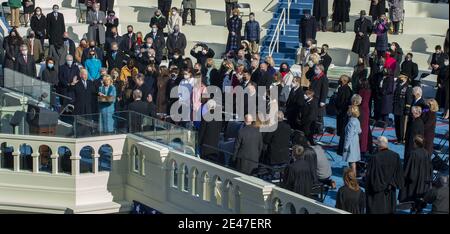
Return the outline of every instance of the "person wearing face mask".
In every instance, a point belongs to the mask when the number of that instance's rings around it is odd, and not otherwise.
[[[53,8],[53,12],[47,14],[46,20],[47,22],[47,33],[49,40],[49,44],[52,45],[60,43],[62,43],[62,36],[65,31],[65,23],[64,16],[63,14],[58,12],[59,10],[59,6],[54,4]]]
[[[63,37],[63,45],[66,50],[67,54],[69,54],[73,56],[75,55],[75,51],[76,49],[74,41],[71,38],[70,40],[69,34],[68,32],[64,32]]]
[[[58,67],[63,64],[65,63],[65,59],[67,54],[68,54],[63,44],[63,42],[58,42],[57,44],[51,45],[50,46],[48,54],[48,56],[53,58],[55,62],[56,67]]]
[[[237,8],[233,10],[233,15],[232,17],[228,19],[228,37],[227,42],[226,51],[233,51],[237,52],[239,50],[241,42],[241,38],[242,20],[239,16],[240,12]]]
[[[386,16],[384,14],[380,16],[380,17],[374,24],[374,33],[375,33],[377,37],[376,38],[375,49],[376,49],[379,56],[383,55],[388,49],[388,36],[387,34],[389,30],[389,26],[388,25]]]
[[[183,30],[181,30],[183,23],[183,21],[180,15],[179,16],[179,12],[178,8],[174,7],[171,10],[171,15],[168,20],[168,26],[169,34],[173,33],[175,27],[177,24],[180,32]]]
[[[304,108],[305,104],[305,96],[302,88],[300,83],[301,81],[301,77],[295,77],[292,83],[292,88],[289,94],[286,104],[286,115],[288,122],[292,128],[296,130],[300,130],[301,122],[301,112]]]
[[[135,33],[132,31],[134,30],[132,25],[128,25],[127,28],[127,33],[125,33],[122,37],[122,43],[120,47],[122,51],[132,57],[132,56],[134,52],[135,48],[134,48],[136,43],[137,37]]]
[[[111,10],[107,12],[107,16],[104,24],[106,27],[106,31],[105,36],[107,40],[109,37],[113,37],[117,36],[117,28],[119,25],[119,18],[116,16],[115,11]],[[113,34],[112,29],[115,28],[116,28],[116,30],[115,34]]]
[[[370,50],[370,40],[369,38],[372,32],[372,28],[373,26],[371,21],[365,17],[367,15],[366,14],[365,10],[361,10],[360,14],[360,18],[356,19],[354,25],[355,38],[354,41],[352,48],[352,52],[356,53],[359,57],[366,58],[367,58],[368,55]]]
[[[114,42],[111,44],[111,48],[110,50],[107,54],[105,64],[106,62],[106,66],[108,69],[108,73],[112,73],[111,72],[114,68],[121,69],[124,65],[126,63],[127,59],[126,55],[121,51],[119,49],[118,43]]]
[[[158,33],[162,34],[164,29],[167,25],[167,20],[165,16],[163,15],[161,10],[159,9],[157,10],[156,10],[153,17],[151,18],[149,26],[152,28],[155,24],[157,27],[157,29]]]
[[[83,54],[85,49],[88,48],[88,44],[85,38],[81,39],[77,48],[76,47],[74,58],[75,58],[75,62],[81,64],[82,62]]]
[[[69,90],[69,86],[72,81],[73,81],[74,77],[80,77],[80,72],[79,67],[75,64],[74,59],[72,55],[67,55],[66,58],[66,63],[60,66],[58,70],[58,81],[59,79],[57,91],[58,93],[67,97],[74,98],[74,96],[73,92]],[[64,107],[72,102],[73,101],[65,98],[60,98],[60,102],[63,107]]]
[[[331,57],[328,53],[329,47],[327,44],[323,44],[322,47],[320,55],[320,63],[325,66],[324,67],[325,71],[324,69],[325,74],[327,74],[329,66],[330,66],[332,62],[332,58]]]
[[[297,59],[296,63],[304,67],[308,65],[307,63],[309,60],[309,56],[310,56],[312,51],[315,47],[313,44],[313,40],[312,38],[308,38],[305,42],[301,48],[299,53],[297,55]]]
[[[396,66],[395,73],[394,71],[394,76],[397,77],[400,75],[401,71],[401,62],[403,59],[403,54],[404,56],[403,50],[397,42],[392,42],[391,44],[390,42],[390,47],[389,52],[391,53],[391,57],[392,57],[397,61]]]
[[[344,150],[344,144],[345,126],[347,125],[348,119],[347,111],[350,104],[351,104],[351,100],[353,93],[349,85],[350,79],[347,75],[342,75],[339,80],[339,85],[334,103],[337,114],[336,119],[336,128],[337,136],[339,136],[339,143],[337,153],[338,155],[342,155]]]
[[[245,58],[245,51],[241,49],[241,50],[238,51],[237,55],[233,60],[234,66],[243,65],[246,70],[250,69],[250,61]]]
[[[96,41],[98,45],[103,45],[105,42],[105,29],[104,24],[106,21],[106,17],[105,12],[101,11],[100,10],[100,3],[99,5],[98,3],[94,5],[92,10],[87,13],[86,23],[89,25],[88,30],[87,36],[88,40],[94,40]]]
[[[36,7],[34,10],[34,14],[31,16],[30,23],[31,30],[35,32],[36,39],[40,40],[42,46],[44,45],[44,41],[46,33],[47,21],[45,16],[43,15],[42,10],[40,7]]]
[[[179,27],[177,24],[174,28],[174,32],[168,35],[167,43],[167,47],[169,59],[173,59],[175,50],[179,51],[179,55],[183,56],[185,55],[185,51],[187,44],[187,40],[185,35],[179,31]]]
[[[88,72],[88,79],[94,81],[100,79],[101,75],[100,71],[102,67],[102,63],[101,62],[97,57],[95,51],[90,51],[89,56],[86,60],[84,64],[84,66]]]
[[[249,21],[245,23],[244,35],[245,41],[246,39],[250,43],[251,53],[259,53],[260,33],[261,31],[259,22],[255,20],[255,14],[252,12],[249,17]]]
[[[404,143],[405,129],[405,124],[407,121],[413,100],[412,89],[409,84],[408,76],[402,74],[399,76],[394,92],[394,96],[393,109],[394,119],[396,138],[396,144],[400,144]]]
[[[191,18],[191,23],[194,27],[196,23],[196,11],[195,13],[196,7],[196,0],[184,0],[182,1],[183,11],[182,17],[183,21],[183,25],[185,25],[187,21],[187,17],[189,12],[190,12]]]
[[[205,66],[207,58],[214,58],[215,54],[214,50],[213,50],[206,45],[201,43],[200,44],[196,44],[190,52],[191,56],[195,58],[196,58],[197,61],[195,62],[202,64],[202,66]],[[200,48],[200,50],[196,50],[199,48]]]
[[[440,69],[443,65],[444,61],[449,58],[449,55],[443,52],[441,45],[436,45],[435,48],[435,53],[433,53],[430,65],[432,70],[432,74],[438,75],[440,73]]]
[[[299,41],[304,48],[307,44],[307,40],[310,39],[315,40],[316,38],[317,27],[317,22],[315,17],[311,15],[310,11],[305,9],[306,10],[303,10],[304,17],[302,17],[299,26]]]
[[[42,80],[51,84],[53,90],[59,82],[58,75],[58,70],[55,66],[55,61],[50,57],[48,57],[45,62],[46,66],[41,75],[41,80]]]
[[[302,131],[311,145],[315,145],[313,134],[313,125],[317,118],[318,110],[318,102],[316,98],[314,98],[314,91],[310,90],[307,90],[304,95],[305,102],[305,106],[300,110],[302,111],[300,125],[300,131]]]
[[[44,56],[44,52],[43,47],[41,44],[40,40],[36,39],[35,33],[34,31],[30,31],[28,35],[28,38],[24,40],[24,42],[28,47],[28,49],[30,53],[33,57],[36,62],[36,63],[40,63],[42,60]]]
[[[28,27],[28,24],[30,21],[31,14],[33,13],[35,6],[35,0],[22,0],[23,10],[25,21],[25,27]]]
[[[417,63],[416,63],[412,61],[413,57],[413,55],[412,53],[408,53],[405,58],[404,62],[401,65],[401,70],[400,72],[408,77],[411,82],[415,80],[417,77],[419,73],[418,67]]]
[[[354,71],[352,75],[351,82],[352,86],[352,90],[356,93],[359,91],[359,89],[358,91],[360,81],[367,78],[368,74],[368,69],[367,69],[363,58],[358,58],[358,62],[354,67]]]
[[[106,53],[109,53],[111,49],[113,43],[119,44],[117,45],[120,46],[122,42],[122,37],[118,35],[117,28],[118,27],[113,26],[110,30],[110,35],[106,37],[105,42],[105,46],[104,46]]]
[[[438,88],[436,94],[436,99],[439,105],[439,106],[443,107],[448,106],[448,91],[449,93],[448,86],[448,82],[449,76],[448,78],[449,72],[449,60],[447,57],[440,68],[439,73],[437,77],[437,86]],[[448,107],[444,109],[448,110]]]
[[[322,133],[323,126],[323,118],[326,104],[326,100],[328,96],[328,79],[324,71],[324,66],[320,64],[319,64],[315,66],[314,71],[314,75],[310,82],[310,88],[314,91],[316,99],[318,100],[319,106],[318,117],[316,123],[316,128],[319,134]]]
[[[377,95],[379,106],[380,104],[379,113],[379,118],[376,120],[381,120],[387,122],[385,123],[389,123],[389,116],[393,111],[393,102],[395,83],[393,75],[385,74],[378,87]]]
[[[172,59],[169,64],[169,67],[175,66],[182,69],[184,68],[184,59],[181,55],[180,51],[177,49],[175,49],[173,54]]]
[[[156,50],[157,56],[162,58],[163,50],[166,46],[166,41],[165,41],[163,33],[159,31],[158,27],[155,23],[153,26],[152,24],[152,32],[148,33],[145,37],[144,39],[146,42],[148,38],[152,38],[153,40],[153,48]]]
[[[81,63],[84,64],[85,60],[89,57],[89,53],[92,51],[94,51],[97,57],[100,61],[103,61],[104,56],[104,52],[103,49],[99,48],[94,40],[90,40],[92,41],[89,41],[88,46],[87,48],[83,50],[82,59],[81,58]]]
[[[14,55],[16,59],[15,63],[14,64],[14,70],[27,76],[34,78],[36,77],[36,64],[34,58],[29,53],[28,48],[26,44],[22,44],[20,47],[20,51],[19,54]]]

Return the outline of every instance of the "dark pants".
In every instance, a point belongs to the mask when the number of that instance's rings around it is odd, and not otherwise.
[[[394,118],[395,129],[397,141],[398,142],[400,143],[404,141],[405,125],[405,116],[403,115],[395,115]]]
[[[196,20],[195,22],[196,15],[195,17],[195,9],[185,9],[183,10],[182,19],[183,21],[183,25],[186,24],[187,20],[188,13],[190,10],[191,18],[191,24],[194,25],[195,25]]]
[[[327,17],[322,17],[318,19],[317,20],[318,30],[326,31],[327,21]]]
[[[170,10],[171,10],[172,0],[158,0],[158,10],[159,8],[162,12],[162,13],[166,19],[168,19]]]
[[[334,32],[341,32],[341,31],[345,33],[346,31],[346,22],[334,22]]]
[[[306,121],[301,121],[303,122],[300,127],[300,131],[304,132],[305,136],[309,142],[313,145],[315,144],[314,141],[314,135],[312,127],[314,126],[314,122],[316,121],[304,120]]]
[[[397,22],[393,22],[394,33],[397,34],[399,33],[400,23],[398,20]]]
[[[228,20],[230,17],[233,9],[235,9],[237,4],[235,3],[225,3],[226,7],[226,21],[224,22],[228,23]]]
[[[323,132],[324,122],[323,120],[325,111],[325,107],[319,107],[318,109],[318,113],[316,123],[314,127],[316,128],[314,132],[314,133],[318,134],[322,134]]]

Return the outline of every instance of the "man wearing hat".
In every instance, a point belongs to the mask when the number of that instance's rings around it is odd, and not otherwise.
[[[367,58],[368,55],[370,50],[370,40],[369,38],[372,32],[372,22],[368,19],[366,17],[366,12],[365,10],[361,10],[359,19],[355,20],[354,29],[355,35],[356,33],[355,38],[352,49],[352,52],[356,53],[359,57],[363,58]]]

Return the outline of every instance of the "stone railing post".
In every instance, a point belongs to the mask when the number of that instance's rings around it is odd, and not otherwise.
[[[210,179],[209,182],[209,189],[208,194],[209,192],[210,200],[211,204],[217,205],[217,200],[215,196],[216,182],[215,180]]]
[[[51,155],[52,169],[52,174],[58,174],[58,170],[59,166],[58,162],[59,160],[58,154],[53,154]]]
[[[184,178],[184,167],[182,168],[178,168],[177,175],[177,177],[178,189],[183,192],[184,190],[185,181]]]
[[[208,201],[209,203],[211,196],[211,189],[209,188],[210,184],[210,179],[209,177],[205,177],[201,179],[201,185],[199,189],[199,193],[201,197],[204,201]]]
[[[82,157],[74,155],[76,156],[72,156],[70,157],[71,163],[71,175],[79,175],[80,173],[80,162],[81,158]]]
[[[34,173],[38,173],[40,168],[40,157],[39,157],[40,155],[37,151],[36,153],[32,153],[31,158],[32,156],[32,172]]]
[[[93,164],[92,164],[93,166],[92,171],[94,174],[98,174],[99,170],[99,159],[100,155],[96,153],[95,152],[92,156],[93,160]]]
[[[13,170],[16,172],[20,171],[20,151],[15,151],[11,154],[13,154],[13,162],[14,160]]]
[[[141,162],[140,173],[141,176],[145,176],[145,160],[146,156],[144,154],[142,155],[141,156],[141,160],[140,158]],[[139,160],[137,157],[136,160]]]

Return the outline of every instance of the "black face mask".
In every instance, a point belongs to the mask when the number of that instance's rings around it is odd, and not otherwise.
[[[95,48],[95,45],[89,45],[90,48]]]
[[[194,74],[196,74],[200,72],[200,70],[198,69],[193,69]]]

